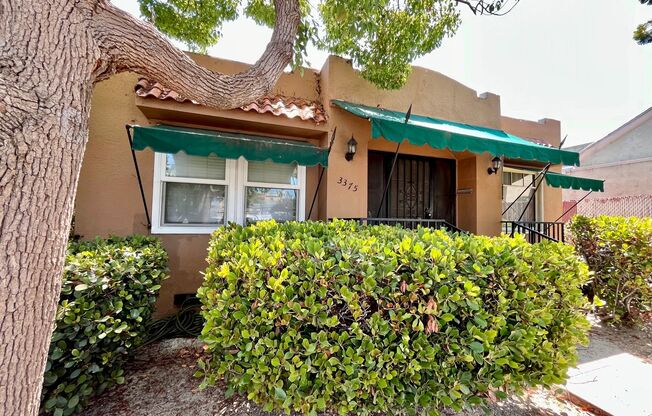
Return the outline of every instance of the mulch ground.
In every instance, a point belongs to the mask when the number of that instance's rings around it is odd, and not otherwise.
[[[175,416],[180,415],[203,416],[277,415],[265,412],[249,401],[236,395],[229,398],[224,397],[224,385],[199,391],[200,380],[192,376],[196,370],[196,362],[203,352],[200,341],[188,339],[172,339],[153,344],[143,348],[125,368],[126,382],[107,391],[90,402],[82,414],[88,416]],[[489,414],[499,416],[585,416],[599,414],[597,410],[573,403],[565,393],[534,389],[521,397],[514,396],[500,402],[490,404]],[[652,320],[642,328],[614,328],[594,322],[591,337],[606,339],[625,351],[648,360],[652,361]],[[444,411],[445,416],[478,416],[486,414],[480,408],[458,413]]]

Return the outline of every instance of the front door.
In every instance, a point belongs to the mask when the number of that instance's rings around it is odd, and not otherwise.
[[[368,216],[385,218],[426,219],[441,219],[455,225],[455,161],[450,159],[431,158],[399,154],[391,180],[389,176],[394,156],[392,153],[370,151],[368,155]],[[378,213],[385,187],[390,180],[388,193]]]

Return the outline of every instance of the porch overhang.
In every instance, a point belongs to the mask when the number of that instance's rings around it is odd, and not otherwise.
[[[270,160],[277,163],[291,163],[295,162],[300,165],[313,166],[319,164],[326,167],[328,163],[328,151],[306,142],[209,130],[197,129],[164,125],[132,126],[133,136],[132,149],[137,150],[143,150],[148,147],[157,152],[174,154],[182,151],[189,155],[200,156],[207,156],[211,154],[221,157],[232,159],[243,157],[248,160]]]
[[[550,186],[559,188],[600,192],[604,192],[604,180],[599,180],[579,177],[549,172],[545,174],[546,183]]]
[[[406,113],[351,103],[340,100],[331,100],[333,104],[359,117],[369,119],[371,123],[371,137],[384,139],[399,143],[405,140],[412,144],[421,146],[426,145],[438,149],[448,149],[452,151],[467,151],[478,154],[485,152],[495,156],[547,163],[579,166],[579,153],[567,151],[534,143],[500,130],[454,122],[422,116],[412,114],[406,124]]]

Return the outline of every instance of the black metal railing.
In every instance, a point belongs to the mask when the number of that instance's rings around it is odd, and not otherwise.
[[[415,229],[419,226],[427,228],[431,228],[438,229],[442,228],[450,232],[454,232],[463,233],[464,231],[452,224],[451,224],[445,220],[439,219],[422,219],[400,218],[342,218],[345,220],[352,220],[357,221],[361,224],[366,225],[390,225],[395,226],[399,225],[408,229]]]
[[[561,242],[565,242],[565,224],[562,222],[555,222],[507,221],[503,221],[503,232],[511,236],[517,233],[525,235],[528,241],[532,243],[537,243],[546,240]]]

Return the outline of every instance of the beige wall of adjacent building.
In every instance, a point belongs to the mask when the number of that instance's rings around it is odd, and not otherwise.
[[[628,196],[651,195],[652,191],[650,185],[652,181],[652,107],[612,132],[602,139],[584,148],[580,154],[581,166],[577,168],[566,169],[568,175],[604,180],[604,193],[592,193],[586,199],[599,199]],[[564,190],[563,200],[578,200],[586,195],[585,191]]]
[[[331,133],[337,127],[336,139],[318,199],[318,207],[313,219],[367,217],[367,150],[395,151],[397,144],[383,139],[370,139],[370,123],[329,104],[332,99],[342,99],[356,103],[405,111],[412,103],[413,113],[464,123],[506,130],[522,137],[543,139],[554,145],[559,144],[559,121],[530,122],[500,117],[500,98],[493,94],[478,95],[475,91],[437,72],[415,67],[404,88],[397,91],[379,90],[361,78],[346,60],[331,56],[320,71],[313,70],[283,75],[272,93],[323,102],[329,121],[321,125],[298,119],[236,110],[219,111],[188,103],[134,97],[134,87],[139,77],[134,74],[122,74],[96,85],[93,97],[88,143],[78,187],[75,212],[76,232],[86,238],[111,235],[148,234],[145,215],[125,128],[126,124],[148,125],[163,122],[212,129],[262,134],[270,136],[306,140],[326,148]],[[501,209],[501,175],[488,175],[487,169],[491,164],[491,155],[441,150],[402,143],[400,153],[452,159],[457,161],[457,226],[478,234],[497,235],[500,231]],[[173,294],[192,293],[201,284],[209,235],[158,235],[170,256],[171,278],[162,285],[157,314],[168,314],[174,311]],[[153,151],[136,152],[148,206],[151,212],[153,181]],[[246,68],[245,64],[192,55],[201,64],[219,72],[234,73]],[[545,188],[545,218],[550,219],[561,213],[561,193],[553,188]],[[317,167],[307,169],[306,204],[310,204],[319,172]],[[358,142],[358,152],[352,161],[345,161],[346,143],[353,134]],[[357,192],[346,190],[336,184],[340,176],[358,185]]]

